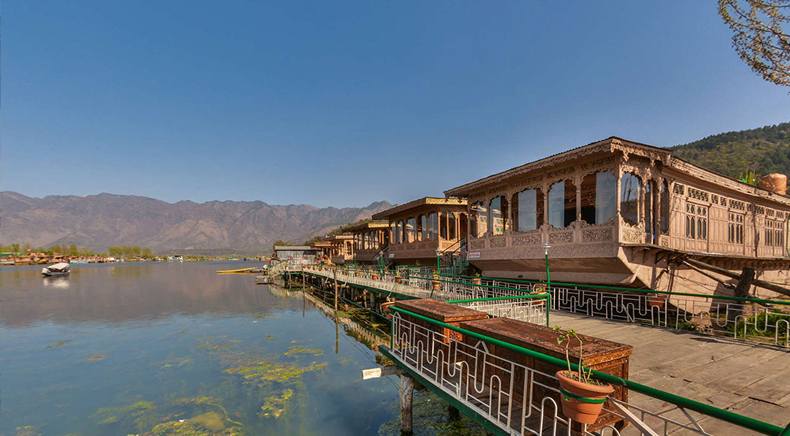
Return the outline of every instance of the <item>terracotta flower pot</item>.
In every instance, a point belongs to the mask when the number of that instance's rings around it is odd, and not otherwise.
[[[360,275],[360,273],[359,272],[355,272],[355,277],[359,277]]]
[[[649,303],[650,307],[663,308],[666,302],[666,301],[665,297],[659,294],[649,294],[647,298]]]
[[[559,371],[555,374],[559,381],[562,399],[562,410],[564,415],[574,421],[587,424],[594,424],[600,414],[607,396],[615,391],[609,383],[601,386],[583,383],[569,377],[568,371]]]
[[[395,282],[397,283],[401,283],[402,279],[402,277],[396,275],[395,278]]]
[[[387,319],[391,319],[393,314],[392,310],[388,308],[390,306],[396,303],[397,302],[385,302],[380,305],[381,312]]]
[[[441,282],[437,280],[432,280],[432,286],[434,290],[439,290],[441,286]]]
[[[479,278],[473,278],[473,284],[476,285],[481,285],[481,279]]]
[[[372,278],[373,280],[377,280],[378,279],[378,275],[376,274],[372,274]]]

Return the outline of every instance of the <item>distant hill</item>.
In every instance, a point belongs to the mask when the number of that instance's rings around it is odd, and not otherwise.
[[[749,170],[761,175],[776,173],[790,174],[790,122],[748,130],[718,134],[690,143],[671,147],[673,155],[700,166],[733,178],[739,178]]]
[[[47,247],[57,244],[76,244],[102,253],[110,246],[136,245],[150,248],[156,253],[172,251],[207,254],[256,253],[269,253],[274,241],[280,239],[298,244],[316,235],[323,235],[335,228],[358,220],[370,218],[372,214],[390,208],[391,204],[385,201],[377,202],[363,208],[319,208],[308,205],[270,205],[264,202],[214,201],[199,204],[191,201],[182,201],[174,204],[146,197],[123,195],[103,194],[87,196],[49,196],[42,198],[33,198],[14,192],[0,192],[0,244],[25,243]]]

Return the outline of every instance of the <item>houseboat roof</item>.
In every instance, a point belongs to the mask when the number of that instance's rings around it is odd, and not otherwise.
[[[310,246],[274,246],[274,250],[277,251],[309,251],[314,250],[314,248]]]
[[[465,206],[467,203],[466,199],[454,198],[424,197],[423,198],[406,203],[375,214],[371,217],[374,219],[386,219],[390,216],[402,212],[418,207],[426,205],[456,205]]]
[[[705,180],[716,185],[746,194],[781,202],[790,205],[790,198],[780,195],[757,186],[751,185],[693,164],[682,159],[672,156],[672,150],[627,140],[613,136],[606,139],[578,147],[537,160],[445,191],[445,195],[449,197],[465,197],[476,191],[492,185],[502,183],[514,177],[549,168],[596,153],[612,153],[618,150],[629,155],[637,155],[651,159],[661,161],[664,167],[687,175]]]
[[[352,232],[358,232],[365,231],[371,229],[388,228],[389,224],[387,220],[377,220],[373,221],[368,221],[352,225],[344,228],[345,231]]]

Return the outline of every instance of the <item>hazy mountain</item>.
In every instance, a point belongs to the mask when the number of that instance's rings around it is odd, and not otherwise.
[[[790,122],[748,130],[723,133],[715,135],[687,144],[671,147],[674,155],[695,164],[730,177],[739,178],[749,170],[762,175],[776,172],[790,175]]]
[[[370,217],[376,212],[390,208],[391,204],[385,201],[373,203],[365,208],[319,208],[308,205],[270,205],[264,202],[214,201],[199,204],[191,201],[183,201],[173,204],[151,198],[126,195],[103,194],[87,196],[49,196],[42,198],[33,198],[14,192],[0,192],[0,244],[26,243],[47,247],[57,244],[74,244],[102,252],[110,246],[136,245],[151,248],[154,252],[179,251],[186,253],[239,253],[269,252],[273,241],[280,239],[296,243],[300,243],[316,235],[322,235],[339,226]]]

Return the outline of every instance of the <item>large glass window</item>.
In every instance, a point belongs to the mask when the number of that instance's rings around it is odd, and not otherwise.
[[[424,241],[428,239],[428,229],[427,218],[424,214],[417,217],[417,228],[416,232],[418,241]]]
[[[427,239],[434,240],[438,240],[438,226],[439,226],[437,213],[433,212],[428,215],[428,224],[427,226],[428,230]]]
[[[659,215],[660,227],[660,231],[664,234],[668,234],[669,230],[669,222],[670,200],[668,185],[667,181],[663,181],[661,186],[660,197],[660,211]]]
[[[486,203],[483,201],[478,201],[472,205],[470,218],[471,236],[477,238],[481,237],[488,231],[488,221]]]
[[[508,205],[505,196],[498,196],[490,200],[489,215],[489,223],[493,235],[499,235],[503,234],[507,224]]]
[[[603,171],[585,176],[582,180],[581,193],[581,219],[588,223],[598,225],[603,224],[610,220],[616,213],[616,179],[612,173],[608,171]]]
[[[405,242],[407,243],[416,242],[416,219],[413,217],[409,217],[406,222],[405,237]]]
[[[519,232],[527,232],[536,230],[543,224],[544,198],[541,189],[529,189],[520,192],[513,195],[512,199],[513,217],[513,230]]]
[[[549,224],[556,228],[564,228],[570,225],[576,218],[576,189],[574,184],[570,180],[566,180],[555,183],[550,187],[548,197],[548,206]]]
[[[641,182],[638,177],[631,173],[625,173],[621,178],[620,184],[621,194],[620,202],[621,214],[625,222],[633,225],[637,225],[639,221],[639,201],[642,189]]]

